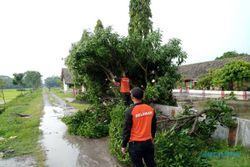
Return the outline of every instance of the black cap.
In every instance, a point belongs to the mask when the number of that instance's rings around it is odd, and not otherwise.
[[[137,87],[136,87],[131,90],[131,94],[134,98],[139,99],[139,100],[143,98],[144,92],[141,88]]]

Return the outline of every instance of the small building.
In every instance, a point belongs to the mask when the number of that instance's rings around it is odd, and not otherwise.
[[[69,90],[69,88],[73,88],[74,85],[72,81],[72,74],[70,72],[67,68],[62,68],[61,75],[61,80],[63,83],[63,88],[64,92],[70,91]]]

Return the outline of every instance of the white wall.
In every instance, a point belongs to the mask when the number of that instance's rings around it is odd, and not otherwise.
[[[174,89],[173,92],[174,95],[177,96],[184,96],[197,97],[214,98],[221,98],[223,95],[224,93],[224,97],[227,96],[229,96],[230,93],[233,92],[235,96],[238,100],[249,100],[250,98],[250,91],[225,91],[211,90],[195,90],[191,89],[187,90],[185,89],[179,90],[181,89]]]
[[[64,78],[63,80],[63,86],[64,92],[67,92],[68,90],[68,85],[66,84]]]

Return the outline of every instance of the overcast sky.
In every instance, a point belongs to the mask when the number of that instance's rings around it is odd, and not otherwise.
[[[54,75],[59,76],[64,63],[62,59],[68,55],[71,44],[79,40],[84,29],[92,30],[96,23],[97,19],[101,19],[105,26],[112,26],[115,32],[125,36],[127,33],[129,18],[129,0],[0,0],[0,75],[7,75],[13,77],[12,74],[32,70],[38,71],[42,74],[44,78]],[[161,29],[163,36],[163,42],[167,42],[171,38],[175,37],[181,39],[183,48],[188,54],[186,64],[212,60],[221,55],[225,52],[234,50],[240,53],[250,53],[250,0],[151,0],[152,19],[154,29]]]

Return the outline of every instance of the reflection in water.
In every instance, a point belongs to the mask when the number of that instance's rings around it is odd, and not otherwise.
[[[226,103],[233,108],[237,115],[237,117],[243,118],[246,119],[250,119],[250,101],[244,101],[240,100],[236,101],[232,100],[227,100]],[[205,105],[209,99],[203,98],[181,97],[177,97],[177,102],[180,106],[189,105],[193,106],[196,109],[200,111],[203,110]]]
[[[62,122],[60,118],[67,114],[70,114],[65,103],[53,95],[54,98],[57,102],[58,107],[51,106],[48,100],[48,95],[44,93],[44,115],[41,122],[40,128],[43,132],[43,137],[41,140],[42,145],[46,151],[46,165],[50,167],[101,167],[115,167],[119,166],[113,158],[109,155],[108,149],[107,138],[97,139],[87,139],[75,136],[68,135],[66,125]]]

